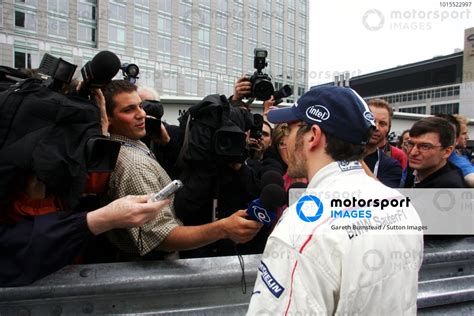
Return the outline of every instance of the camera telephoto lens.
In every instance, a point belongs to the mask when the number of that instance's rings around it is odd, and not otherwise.
[[[269,80],[265,79],[257,79],[253,85],[253,87],[252,91],[254,96],[259,100],[264,101],[270,99],[274,92],[274,88],[272,83]]]

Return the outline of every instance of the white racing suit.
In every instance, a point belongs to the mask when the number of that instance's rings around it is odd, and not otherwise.
[[[321,217],[317,218],[320,204],[315,203],[318,212],[303,207],[301,203],[295,203],[286,210],[268,240],[260,265],[248,312],[251,315],[416,315],[416,310],[418,271],[422,262],[423,241],[420,220],[416,211],[399,192],[386,186],[365,174],[358,162],[333,162],[318,171],[309,183],[306,194],[311,194],[319,198],[323,205]],[[382,230],[364,229],[369,221],[359,218],[334,219],[331,215],[333,210],[356,210],[357,215],[368,216],[367,209],[371,212],[370,223]],[[366,200],[372,199],[370,207],[335,207],[330,204],[331,199],[355,197]],[[374,207],[374,199],[384,200],[405,199],[405,204],[401,206]],[[419,228],[399,230],[411,225]]]

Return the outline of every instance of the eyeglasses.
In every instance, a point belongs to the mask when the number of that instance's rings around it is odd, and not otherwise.
[[[416,146],[420,152],[426,152],[436,147],[444,147],[441,145],[434,145],[430,143],[416,143],[412,141],[407,141],[403,143],[407,150],[411,150]]]

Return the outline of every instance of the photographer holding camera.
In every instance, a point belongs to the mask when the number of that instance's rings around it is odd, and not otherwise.
[[[102,51],[83,67],[83,81],[76,93],[76,86],[70,84],[76,66],[46,54],[35,77],[21,81],[0,94],[0,246],[2,253],[0,260],[0,286],[15,286],[28,284],[73,262],[96,235],[117,228],[128,228],[148,222],[156,216],[168,201],[147,203],[148,196],[128,196],[117,200],[103,207],[94,210],[85,205],[82,196],[84,192],[94,192],[100,188],[102,175],[107,176],[115,163],[114,149],[116,144],[102,137],[102,128],[100,120],[100,109],[90,100],[101,96],[100,92],[91,90],[110,80],[118,70],[119,60],[112,52]]]
[[[185,187],[177,192],[175,202],[176,215],[187,225],[195,225],[212,222],[213,220],[227,216],[236,210],[247,208],[250,202],[258,197],[262,189],[261,178],[264,170],[262,163],[265,151],[270,144],[271,127],[264,123],[261,115],[250,113],[249,102],[243,102],[242,98],[265,100],[270,99],[274,92],[270,77],[261,71],[265,66],[266,51],[256,49],[254,66],[257,70],[252,77],[244,76],[238,79],[234,87],[234,95],[227,99],[225,96],[210,95],[198,104],[190,108],[185,116],[181,118],[182,126],[187,132],[184,144],[184,170],[180,177]],[[243,245],[234,245],[228,242],[220,242],[183,255],[189,257],[197,257],[223,255],[261,253],[268,235],[268,230],[265,226],[253,240]]]

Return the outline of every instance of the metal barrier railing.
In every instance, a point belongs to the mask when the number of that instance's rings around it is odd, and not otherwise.
[[[245,265],[245,276],[247,291],[243,294],[241,266],[237,257],[225,257],[146,262],[136,262],[69,266],[29,286],[13,288],[0,288],[0,315],[31,315],[106,314],[152,313],[157,314],[213,314],[240,315],[246,312],[256,276],[260,255],[243,256]],[[437,311],[448,311],[452,313],[474,311],[474,238],[464,238],[459,240],[426,242],[423,266],[420,271],[418,301],[419,314]]]

